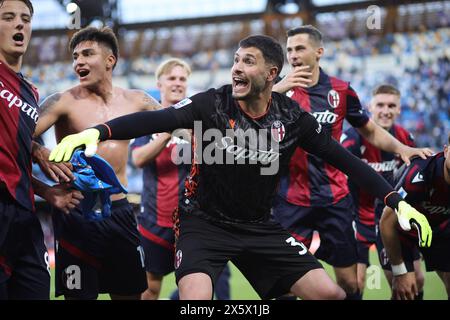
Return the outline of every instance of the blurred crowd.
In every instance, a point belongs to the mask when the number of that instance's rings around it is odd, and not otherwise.
[[[415,135],[418,145],[440,149],[445,142],[446,134],[450,129],[450,28],[442,28],[432,31],[407,34],[402,33],[372,36],[326,42],[323,64],[327,72],[350,82],[362,101],[363,105],[367,105],[371,90],[378,84],[385,82],[398,86],[402,93],[402,113],[400,122]],[[207,89],[207,86],[219,86],[229,81],[227,70],[231,67],[234,48],[229,48],[216,51],[206,50],[184,57],[191,65],[194,71],[190,84],[191,94]],[[152,55],[135,59],[121,59],[114,73],[121,86],[135,87],[139,84],[151,94],[157,93],[153,80],[156,66],[169,56],[152,54]],[[25,66],[24,73],[39,87],[42,99],[50,94],[67,88],[75,84],[77,80],[70,63],[56,62],[37,66]]]

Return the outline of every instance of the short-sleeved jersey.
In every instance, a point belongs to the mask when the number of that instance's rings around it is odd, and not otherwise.
[[[156,158],[155,160],[151,162],[143,168],[143,188],[141,198],[142,212],[149,221],[160,226],[169,228],[173,226],[172,217],[174,211],[183,195],[184,189],[184,182],[189,172],[190,164],[177,164],[172,160],[172,156],[176,157],[178,155],[182,156],[182,152],[186,150],[190,151],[190,143],[177,137],[172,137],[166,146]],[[132,144],[130,148],[135,149],[141,147],[154,140],[159,134],[137,138]],[[185,145],[186,143],[189,148],[179,148],[182,150],[174,150],[179,146]]]
[[[355,128],[350,128],[341,136],[341,144],[356,156],[365,162],[381,175],[394,187],[394,172],[401,166],[402,162],[401,158],[392,153],[385,152],[377,148],[359,134]],[[373,226],[375,223],[375,198],[363,190],[357,187],[349,179],[349,185],[352,196],[354,200],[355,208],[358,215],[359,221],[367,225]],[[413,138],[411,134],[399,125],[394,125],[388,132],[403,144],[413,147],[415,146]]]
[[[341,172],[321,159],[298,148],[295,152],[289,164],[289,173],[281,178],[280,195],[287,201],[293,204],[306,207],[313,206],[325,207],[337,203],[349,193],[346,176]],[[350,87],[349,83],[327,75],[324,71],[320,70],[319,81],[315,86],[308,88],[297,87],[287,93],[287,96],[298,102],[300,106],[313,115],[326,131],[339,141],[342,133],[344,118],[354,127],[362,127],[370,120],[362,107],[358,97],[354,90]]]
[[[430,224],[433,229],[437,227],[443,228],[448,225],[450,218],[450,185],[445,181],[444,172],[445,158],[442,152],[426,159],[416,158],[411,163],[398,178],[396,188],[406,201],[426,216]]]
[[[38,94],[36,88],[26,81],[22,75],[15,72],[2,62],[0,60],[0,128],[1,132],[0,137],[0,181],[5,184],[12,197],[22,206],[30,210],[34,208],[34,199],[31,178],[32,165],[31,156],[32,139],[36,124],[38,120]]]
[[[331,136],[322,130],[322,126],[309,113],[304,111],[296,102],[279,93],[273,93],[264,115],[255,118],[243,111],[238,103],[232,96],[232,89],[229,84],[218,89],[211,89],[184,100],[169,109],[175,116],[180,127],[194,129],[194,162],[187,180],[185,197],[180,205],[181,212],[196,213],[207,218],[223,222],[252,222],[267,221],[270,217],[270,209],[277,190],[281,168],[286,168],[292,154],[296,147],[300,146],[313,153],[320,153],[330,144]],[[200,132],[203,136],[197,137]],[[239,165],[239,161],[245,162]]]

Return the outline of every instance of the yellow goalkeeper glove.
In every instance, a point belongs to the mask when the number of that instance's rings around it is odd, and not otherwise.
[[[85,152],[86,156],[91,157],[96,153],[98,143],[98,139],[100,134],[99,130],[92,128],[83,131],[79,133],[66,136],[52,151],[49,157],[49,161],[60,162],[66,162],[70,160],[75,149],[80,146],[85,145]]]
[[[398,205],[398,210],[396,210],[398,221],[402,229],[406,231],[410,231],[412,226],[416,228],[418,233],[419,245],[421,247],[430,247],[432,239],[432,230],[430,226],[426,217],[406,202],[401,200]]]

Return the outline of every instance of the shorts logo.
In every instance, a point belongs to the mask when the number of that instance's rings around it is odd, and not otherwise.
[[[65,285],[67,289],[72,290],[76,289],[80,290],[81,288],[81,270],[79,266],[75,265],[69,265],[63,272],[63,282]]]
[[[193,100],[188,99],[190,98],[186,98],[182,100],[181,101],[174,105],[172,106],[176,109],[182,108],[183,107],[193,102],[191,101]]]
[[[340,98],[339,93],[332,89],[328,93],[327,99],[329,104],[332,108],[336,108],[339,106]]]
[[[285,128],[282,122],[278,120],[276,120],[272,125],[271,127],[271,131],[272,137],[276,142],[280,142],[284,139],[285,135]]]
[[[386,250],[387,249],[383,248],[380,253],[380,262],[382,265],[383,266],[387,266],[387,265],[389,262],[388,256],[387,255]]]
[[[182,261],[182,251],[180,250],[178,250],[175,256],[175,264],[174,262],[175,269],[178,269]]]

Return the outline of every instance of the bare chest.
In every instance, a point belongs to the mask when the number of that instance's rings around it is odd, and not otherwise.
[[[77,132],[101,123],[103,123],[121,116],[139,111],[137,107],[128,102],[124,99],[117,99],[117,100],[107,104],[97,103],[89,101],[76,101],[70,107],[70,109],[67,115],[67,123],[71,128],[73,130]]]

